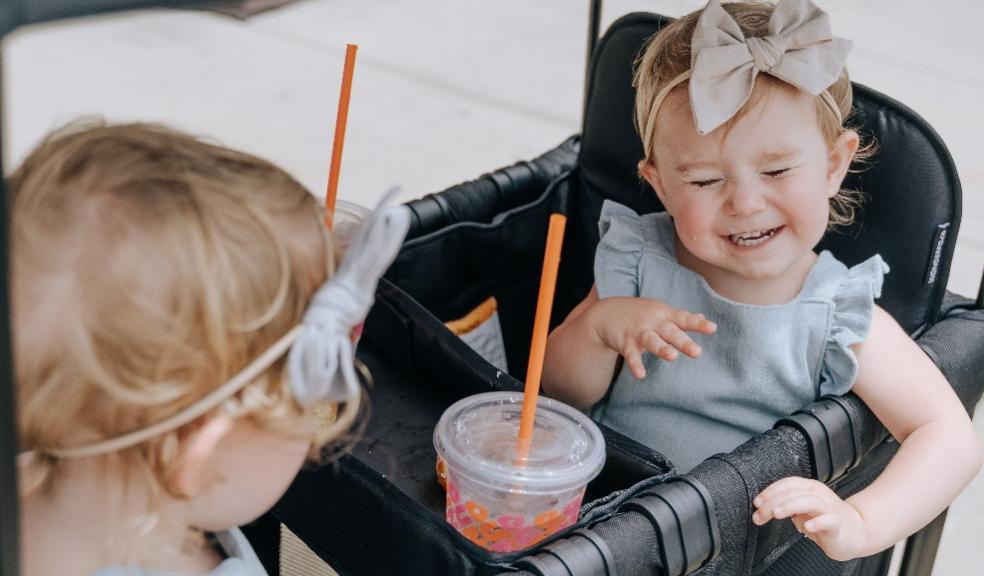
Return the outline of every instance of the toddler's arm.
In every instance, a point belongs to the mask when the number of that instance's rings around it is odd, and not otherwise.
[[[790,518],[833,559],[841,560],[870,555],[887,548],[919,529],[944,510],[981,468],[982,449],[965,410],[942,374],[928,357],[887,313],[877,307],[871,329],[866,341],[855,348],[859,364],[859,373],[853,390],[869,407],[901,445],[896,455],[873,484],[844,502],[820,482],[799,478],[788,478],[772,484],[756,498],[754,521],[760,525],[773,518]]]
[[[594,286],[588,295],[548,337],[542,385],[546,394],[579,408],[585,408],[594,404],[604,396],[613,378],[618,357],[622,356],[626,364],[636,378],[646,377],[641,354],[648,352],[670,361],[675,360],[680,352],[696,358],[702,350],[687,334],[686,330],[712,334],[717,327],[701,314],[696,314],[671,307],[658,300],[642,298],[612,298],[600,299]]]

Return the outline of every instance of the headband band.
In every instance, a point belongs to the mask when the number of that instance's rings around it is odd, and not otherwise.
[[[655,98],[652,105],[651,112],[647,120],[645,142],[651,142],[655,125],[655,120],[659,110],[664,100],[675,87],[691,78],[692,74],[692,70],[687,70],[679,75],[662,88]],[[829,91],[825,90],[818,94],[820,98],[836,117],[838,123],[843,123],[843,119],[841,111]]]

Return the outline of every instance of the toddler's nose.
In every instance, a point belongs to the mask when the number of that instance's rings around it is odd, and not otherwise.
[[[740,182],[732,184],[728,200],[728,206],[732,215],[739,216],[744,216],[757,213],[765,209],[766,203],[762,187],[753,182]]]

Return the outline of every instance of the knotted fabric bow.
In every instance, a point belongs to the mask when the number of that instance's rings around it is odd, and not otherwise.
[[[254,380],[289,350],[287,368],[292,390],[299,402],[307,404],[319,399],[337,402],[350,400],[361,391],[354,366],[354,354],[351,332],[366,316],[372,304],[378,280],[396,257],[410,224],[410,211],[404,206],[388,206],[399,189],[393,189],[384,196],[377,208],[360,228],[355,239],[347,250],[337,273],[316,292],[300,325],[296,326],[225,383],[180,411],[154,424],[99,442],[63,449],[52,448],[28,451],[18,455],[18,462],[26,463],[38,452],[59,458],[78,458],[114,452],[137,444],[185,425],[215,408]]]
[[[305,404],[318,400],[336,402],[348,400],[359,393],[360,387],[353,362],[354,354],[351,332],[366,316],[373,302],[375,290],[379,279],[395,258],[409,227],[410,221],[409,209],[404,206],[384,207],[398,190],[394,189],[389,192],[361,228],[344,255],[339,271],[317,291],[310,304],[303,320],[304,329],[289,352],[287,368],[292,390],[296,399]]]
[[[710,0],[698,20],[692,40],[691,55],[691,70],[680,75],[663,88],[654,101],[649,123],[653,124],[662,101],[673,87],[689,78],[690,101],[697,130],[700,134],[707,134],[733,117],[749,99],[758,73],[767,73],[815,96],[821,96],[840,119],[840,110],[826,89],[834,83],[840,75],[852,46],[852,41],[832,36],[828,15],[809,0],[780,0],[771,15],[766,36],[745,38],[738,24],[721,6],[718,0]],[[648,126],[646,137],[651,138],[652,126]]]

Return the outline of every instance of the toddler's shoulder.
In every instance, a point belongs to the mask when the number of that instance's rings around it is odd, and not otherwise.
[[[641,215],[626,206],[610,200],[604,200],[599,221],[600,250],[613,248],[619,251],[628,251],[640,253],[646,251],[675,259],[672,255],[674,243],[674,230],[672,220],[667,212],[655,212]]]
[[[662,262],[675,261],[673,224],[668,214],[662,212],[640,215],[628,207],[606,199],[603,205],[599,221],[599,233],[600,237],[595,256],[595,278],[599,295],[603,298],[613,296],[640,296],[640,276],[643,260],[647,258]]]
[[[833,301],[835,305],[843,306],[852,305],[856,299],[871,300],[880,298],[884,277],[890,269],[881,256],[876,254],[853,266],[848,266],[827,251],[823,251],[818,257],[803,292],[812,297],[817,297]]]
[[[820,298],[831,303],[820,387],[821,394],[844,394],[852,387],[858,372],[858,363],[853,347],[866,339],[874,319],[876,306],[875,301],[881,294],[883,279],[889,268],[878,254],[850,268],[825,250],[819,257],[811,277],[813,284],[812,299]]]

